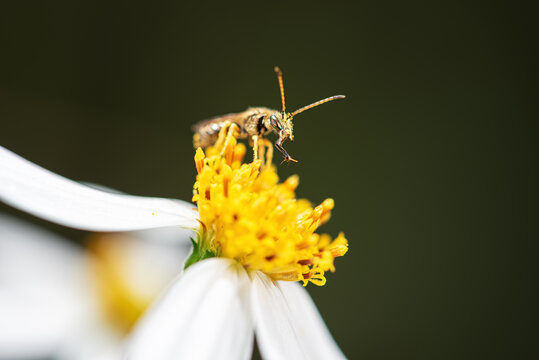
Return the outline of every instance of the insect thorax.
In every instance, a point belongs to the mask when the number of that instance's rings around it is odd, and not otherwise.
[[[241,119],[242,123],[238,124],[243,137],[256,135],[261,136],[265,135],[271,131],[271,129],[268,118],[272,114],[277,111],[266,108],[260,107],[255,108],[250,108],[245,111]]]

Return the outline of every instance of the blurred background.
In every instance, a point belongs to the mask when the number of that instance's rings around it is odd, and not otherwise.
[[[323,287],[307,286],[337,342],[350,359],[440,359],[521,358],[538,353],[537,282],[534,269],[538,240],[529,230],[537,225],[536,203],[532,196],[536,187],[537,159],[536,95],[532,95],[532,71],[536,68],[530,35],[535,18],[531,9],[491,2],[487,7],[464,2],[295,2],[197,3],[193,2],[159,3],[93,1],[79,3],[3,3],[0,12],[0,144],[42,166],[69,178],[102,184],[131,194],[190,199],[195,175],[191,125],[212,116],[242,111],[249,106],[281,107],[274,65],[283,69],[287,106],[290,111],[329,95],[344,94],[348,97],[309,111],[295,118],[295,141],[284,146],[300,162],[278,167],[282,178],[297,173],[302,181],[297,194],[318,203],[330,196],[337,202],[332,220],[320,230],[335,235],[342,229],[351,243],[349,253],[336,261],[337,270]],[[0,204],[0,211],[32,222],[79,244],[88,234],[44,222]]]

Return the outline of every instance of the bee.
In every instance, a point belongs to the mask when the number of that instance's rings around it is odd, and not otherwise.
[[[333,100],[346,98],[344,95],[337,95],[326,98],[300,108],[290,113],[286,113],[283,77],[281,70],[276,66],[273,70],[276,72],[281,95],[282,111],[273,110],[265,107],[251,107],[244,111],[239,113],[233,113],[212,118],[198,123],[193,126],[194,136],[194,144],[195,148],[201,147],[204,148],[213,145],[218,141],[219,135],[228,130],[229,136],[235,136],[238,138],[251,138],[253,142],[254,158],[257,159],[258,155],[258,141],[260,140],[267,144],[267,140],[262,137],[274,131],[278,136],[274,146],[283,154],[284,158],[283,162],[288,161],[298,162],[293,159],[282,146],[283,142],[287,139],[294,140],[292,119],[297,115],[307,110]]]

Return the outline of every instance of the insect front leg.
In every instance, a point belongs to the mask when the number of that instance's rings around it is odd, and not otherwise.
[[[283,162],[288,161],[298,162],[296,161],[298,160],[293,159],[282,146],[282,138],[280,138],[276,141],[275,146],[284,156]]]

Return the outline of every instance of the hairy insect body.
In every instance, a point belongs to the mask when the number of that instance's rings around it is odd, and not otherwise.
[[[213,118],[196,124],[193,128],[195,133],[194,138],[194,144],[195,148],[200,147],[205,148],[212,145],[216,142],[218,135],[222,128],[228,124],[233,123],[237,125],[239,129],[239,138],[245,138],[255,136],[263,136],[270,132],[269,115],[274,113],[278,113],[277,111],[262,107],[249,108],[245,111],[240,113],[230,114]]]
[[[194,136],[194,144],[195,148],[201,147],[204,148],[215,144],[219,137],[221,130],[228,128],[234,123],[239,131],[228,131],[227,136],[236,136],[240,138],[251,138],[253,145],[254,158],[257,159],[258,154],[257,149],[258,144],[268,144],[267,140],[262,138],[268,133],[273,132],[277,134],[278,138],[273,145],[284,155],[284,161],[295,161],[282,146],[283,142],[287,139],[294,140],[292,120],[294,116],[307,110],[333,100],[345,98],[343,95],[332,96],[303,107],[291,113],[286,112],[283,81],[281,70],[277,67],[274,68],[277,75],[281,95],[282,111],[273,110],[263,107],[249,108],[243,112],[230,114],[213,118],[199,123],[193,126]]]

